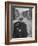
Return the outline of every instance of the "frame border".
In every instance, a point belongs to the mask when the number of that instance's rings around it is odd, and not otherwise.
[[[10,44],[36,43],[37,42],[37,4],[36,3],[25,3],[25,2],[11,2],[11,1],[7,1],[7,2],[5,2],[5,44],[8,45]],[[35,6],[35,40],[34,41],[9,42],[9,4],[19,4],[20,5],[21,4],[21,5],[34,5]],[[8,24],[6,25],[6,24]],[[6,27],[7,26],[7,27]],[[6,32],[7,31],[7,32]]]

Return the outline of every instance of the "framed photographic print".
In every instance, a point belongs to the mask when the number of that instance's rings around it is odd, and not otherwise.
[[[9,44],[7,45],[11,44],[15,44],[28,43],[32,43],[37,42],[37,4],[35,3],[31,3],[17,2],[5,2],[5,44]]]

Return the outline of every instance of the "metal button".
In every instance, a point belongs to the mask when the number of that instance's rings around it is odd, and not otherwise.
[[[21,29],[19,29],[19,32],[21,32]]]

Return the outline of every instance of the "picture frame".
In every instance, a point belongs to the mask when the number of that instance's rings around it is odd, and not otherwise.
[[[36,43],[37,42],[37,4],[36,3],[25,3],[25,2],[10,2],[10,1],[5,2],[5,44],[9,45],[10,44]],[[21,26],[18,26],[16,27],[16,25],[18,25],[18,23],[15,25],[15,24],[13,24],[13,21],[15,23],[18,20],[21,21],[19,22],[19,25],[21,25]],[[23,22],[25,22],[27,26],[27,30],[25,24],[21,23],[20,22],[22,22],[22,19],[24,19],[25,18],[25,20]],[[19,33],[21,30],[24,30],[21,33]],[[17,30],[16,28],[20,28],[18,29],[19,30],[19,32]],[[17,19],[21,17],[21,19]],[[23,18],[22,18],[23,15]],[[14,33],[13,33],[14,30]],[[30,13],[32,13],[30,14]],[[14,15],[16,15],[14,16]],[[20,29],[22,29],[20,30]],[[29,32],[30,32],[30,33]],[[13,35],[13,36],[12,35]]]

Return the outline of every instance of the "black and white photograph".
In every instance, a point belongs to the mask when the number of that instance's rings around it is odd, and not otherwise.
[[[32,37],[32,8],[30,7],[22,7],[24,8],[20,7],[14,7],[16,6],[12,7],[11,12],[12,10],[11,19],[11,27],[12,37],[15,38],[21,38]]]

